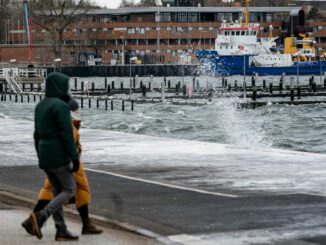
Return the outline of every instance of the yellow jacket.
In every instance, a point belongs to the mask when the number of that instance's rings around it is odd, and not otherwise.
[[[81,163],[78,171],[74,174],[76,183],[76,197],[75,195],[76,203],[76,207],[78,208],[82,206],[90,204],[91,199],[90,196],[90,190],[88,180],[84,170],[84,167],[82,161]],[[48,178],[46,178],[44,184],[44,185],[40,191],[38,197],[39,200],[50,200],[53,198],[52,189],[51,183],[49,182]],[[76,120],[72,120],[74,139],[78,150],[79,156],[80,158],[82,150],[82,147],[80,143],[80,134],[79,136],[80,121]]]

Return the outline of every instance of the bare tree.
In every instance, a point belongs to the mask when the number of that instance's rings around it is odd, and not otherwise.
[[[9,7],[10,0],[0,0],[0,35],[0,42],[3,43],[6,41],[6,35],[7,29],[6,22],[6,18],[9,16],[10,12],[8,11]]]
[[[56,58],[62,58],[62,49],[64,38],[64,30],[70,25],[74,23],[78,20],[83,19],[85,15],[90,9],[94,8],[90,1],[90,0],[30,0],[31,14],[33,23],[47,30],[50,35],[52,42],[53,51]]]
[[[141,0],[139,4],[137,4],[137,6],[142,7],[153,7],[157,6],[156,1],[154,0]]]
[[[135,3],[134,0],[122,0],[119,6],[119,8],[134,7],[137,5]]]

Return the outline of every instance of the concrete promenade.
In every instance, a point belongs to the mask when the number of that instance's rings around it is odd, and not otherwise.
[[[27,234],[20,226],[21,221],[29,215],[30,210],[22,207],[5,204],[0,201],[0,244],[7,245],[20,245],[22,244],[27,245],[42,244],[46,245],[62,243],[62,242],[54,242],[55,232],[54,225],[52,219],[50,219],[42,230],[43,235],[43,239],[41,240]],[[79,242],[68,242],[74,244],[87,245],[91,244],[104,245],[109,244],[132,245],[136,244],[139,245],[154,245],[159,243],[145,237],[138,236],[129,232],[121,231],[112,228],[102,227],[104,230],[103,234],[95,236],[79,235]],[[74,234],[80,234],[81,226],[80,222],[68,219],[67,225]]]
[[[169,244],[178,243],[192,245],[231,245],[254,244],[301,245],[326,244],[326,220],[325,169],[326,155],[266,149],[247,149],[219,144],[157,138],[148,136],[134,135],[98,130],[84,129],[82,133],[85,164],[92,191],[91,213],[101,222],[117,227],[154,238],[157,242]],[[32,204],[43,181],[44,175],[35,164],[36,160],[31,137],[32,122],[8,119],[0,120],[0,127],[9,129],[0,132],[0,138],[2,166],[0,170],[0,197],[10,203],[15,203],[13,199],[19,199],[18,203]]]

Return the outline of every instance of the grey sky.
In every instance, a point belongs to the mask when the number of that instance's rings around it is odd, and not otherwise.
[[[117,8],[119,5],[121,1],[122,0],[94,0],[96,3],[102,7],[113,8]],[[134,1],[137,2],[139,2],[139,0]]]

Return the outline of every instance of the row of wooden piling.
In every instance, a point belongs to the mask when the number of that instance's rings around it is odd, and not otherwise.
[[[8,101],[12,101],[18,103],[18,102],[22,103],[26,102],[30,103],[31,102],[35,102],[35,103],[40,101],[44,98],[44,94],[20,94],[2,93],[0,96],[0,100],[3,102]],[[126,101],[124,100],[110,100],[106,98],[96,98],[96,108],[99,109],[100,107],[100,102],[104,100],[104,109],[107,110],[109,109],[109,102],[110,104],[110,108],[113,112],[115,106],[114,105],[116,101],[121,101],[121,110],[125,112],[126,106]],[[95,98],[86,97],[88,98],[80,97],[73,97],[80,102],[80,107],[83,108],[88,104],[88,108],[92,108],[92,102]],[[132,112],[134,109],[134,99],[130,101],[130,108]]]

